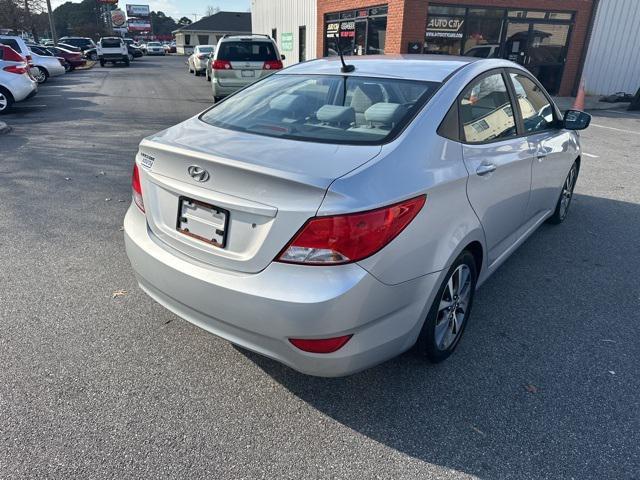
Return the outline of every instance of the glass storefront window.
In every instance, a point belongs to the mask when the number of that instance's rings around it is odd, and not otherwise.
[[[373,18],[368,20],[368,37],[367,54],[384,54],[386,39],[386,35],[387,21],[386,17],[381,17],[377,18]]]
[[[384,54],[386,39],[387,15],[388,6],[381,6],[370,8],[362,8],[357,10],[333,13],[325,15],[325,56],[339,55],[340,48],[346,56],[347,55]]]
[[[425,36],[424,53],[437,54],[460,55],[462,50],[462,41],[464,34],[465,14],[467,9],[463,8],[435,6],[429,6],[427,26]],[[459,15],[443,15],[442,12],[453,12]]]
[[[467,8],[463,7],[443,6],[429,5],[428,10],[428,15],[445,15],[464,16],[466,13],[466,9]]]
[[[495,58],[500,56],[500,42],[502,34],[504,10],[500,9],[470,9],[467,19],[466,34],[463,50],[463,55],[487,58]]]

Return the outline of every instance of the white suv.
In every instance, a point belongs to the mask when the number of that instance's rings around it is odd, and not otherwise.
[[[97,50],[99,61],[102,68],[108,62],[113,64],[118,63],[124,63],[127,68],[130,64],[127,46],[123,39],[118,37],[103,37],[98,41]]]
[[[276,43],[267,35],[254,35],[237,35],[225,36],[219,40],[215,53],[211,61],[211,81],[214,99],[216,101],[225,96],[229,95],[263,77],[283,68],[282,61],[285,57],[280,55]]]

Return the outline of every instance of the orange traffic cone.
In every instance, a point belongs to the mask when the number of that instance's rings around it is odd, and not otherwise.
[[[572,108],[573,110],[577,110],[584,111],[585,107],[585,81],[581,80],[578,92],[574,103]]]

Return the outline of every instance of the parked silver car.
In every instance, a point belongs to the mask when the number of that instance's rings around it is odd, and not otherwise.
[[[475,291],[544,220],[557,224],[565,220],[579,170],[581,151],[577,130],[588,127],[590,115],[572,110],[562,116],[541,85],[517,64],[502,60],[417,55],[349,58],[355,69],[343,74],[339,58],[321,59],[293,66],[251,85],[199,115],[142,141],[133,170],[133,202],[124,220],[126,249],[141,288],[166,308],[193,323],[236,344],[278,360],[304,373],[325,376],[346,375],[371,366],[416,346],[434,363],[445,359],[455,350],[470,316]]]
[[[283,68],[284,56],[280,55],[276,44],[268,35],[225,35],[218,43],[214,53],[210,60],[210,73],[207,73],[207,79],[211,81],[214,102],[237,91],[263,77]]]

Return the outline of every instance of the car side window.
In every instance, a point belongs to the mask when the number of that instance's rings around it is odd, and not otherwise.
[[[516,136],[517,132],[513,106],[502,73],[495,73],[483,77],[470,83],[464,92],[459,103],[460,118],[465,141],[471,143],[481,143]]]
[[[524,130],[528,133],[533,133],[551,128],[555,122],[552,104],[538,85],[524,74],[510,73],[511,80],[512,80],[523,120]]]

